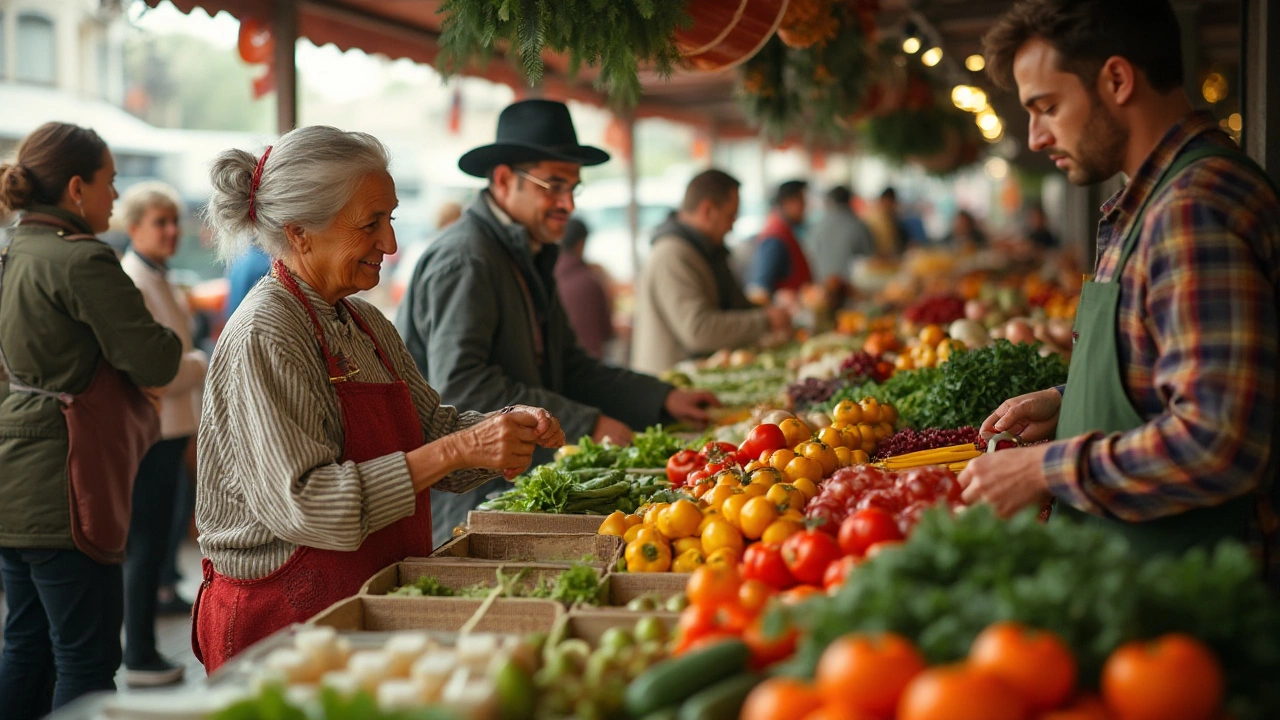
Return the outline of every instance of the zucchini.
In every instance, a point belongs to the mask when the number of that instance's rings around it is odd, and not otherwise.
[[[638,677],[627,687],[624,706],[631,717],[638,718],[664,708],[678,706],[703,689],[740,674],[746,669],[750,655],[748,647],[741,640],[726,640],[655,666]]]
[[[738,718],[743,705],[750,692],[763,680],[762,676],[755,674],[742,674],[721,681],[699,692],[682,705],[677,720],[734,720]]]

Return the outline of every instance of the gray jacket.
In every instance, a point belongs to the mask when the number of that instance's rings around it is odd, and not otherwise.
[[[806,249],[810,259],[815,282],[822,282],[833,275],[845,282],[849,282],[853,263],[856,258],[875,254],[875,241],[868,227],[851,209],[839,207],[835,208],[829,207],[817,226],[809,234]]]
[[[435,239],[419,260],[397,315],[396,326],[421,372],[445,403],[467,411],[492,412],[512,403],[544,407],[559,420],[569,441],[592,433],[601,412],[638,429],[663,420],[665,399],[673,387],[654,378],[603,365],[580,348],[559,299],[553,274],[559,248],[549,245],[533,256],[525,228],[498,220],[482,193],[458,221]],[[438,545],[488,493],[505,485],[501,478],[465,495],[432,492],[434,536]],[[549,461],[550,451],[536,453],[535,462]],[[541,336],[541,358],[536,350]]]

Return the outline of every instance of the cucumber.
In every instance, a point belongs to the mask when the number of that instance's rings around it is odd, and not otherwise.
[[[628,686],[624,706],[631,717],[639,718],[661,709],[679,705],[703,689],[740,674],[746,669],[750,654],[746,644],[738,640],[726,640],[655,666],[637,678]]]
[[[719,682],[698,693],[682,705],[677,720],[734,720],[738,718],[743,705],[749,693],[763,680],[762,676],[754,674],[742,674]]]

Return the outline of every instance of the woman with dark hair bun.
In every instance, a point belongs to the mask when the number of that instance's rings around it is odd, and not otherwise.
[[[114,160],[105,143],[94,131],[65,123],[47,123],[21,141],[14,162],[0,164],[0,217],[17,213],[17,223],[0,236],[0,370],[8,384],[0,384],[0,540],[0,564],[8,610],[0,668],[0,690],[4,717],[14,720],[36,719],[88,692],[114,689],[114,674],[121,661],[122,570],[133,479],[143,452],[159,437],[159,421],[148,388],[164,386],[175,378],[183,348],[176,334],[154,320],[112,248],[93,236],[106,230],[116,196]]]

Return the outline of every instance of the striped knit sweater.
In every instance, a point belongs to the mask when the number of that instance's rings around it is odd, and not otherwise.
[[[414,512],[415,498],[404,452],[398,452],[362,463],[340,462],[344,440],[340,410],[310,321],[301,303],[270,274],[256,285],[226,325],[210,364],[198,441],[197,522],[201,549],[220,574],[239,579],[261,578],[279,568],[299,545],[339,551],[353,551],[372,533]],[[478,423],[485,416],[441,405],[438,394],[423,379],[393,326],[375,307],[359,299],[349,299],[410,389],[425,433],[424,443]],[[334,308],[299,278],[298,283],[314,307],[331,350],[344,353],[358,368],[363,382],[392,382],[372,343],[341,306]],[[460,493],[476,487],[497,475],[488,469],[459,471],[441,480],[435,488]]]

